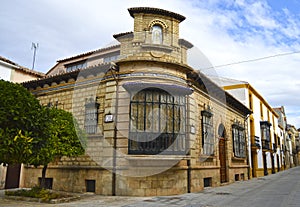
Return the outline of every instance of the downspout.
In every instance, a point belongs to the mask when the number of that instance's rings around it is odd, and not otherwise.
[[[187,96],[187,111],[186,115],[187,119],[187,123],[186,123],[189,128],[188,127],[187,133],[187,137],[188,143],[186,145],[188,150],[187,155],[188,159],[187,157],[187,193],[191,193],[191,170],[190,153],[190,126],[191,128],[190,124],[190,120],[189,113],[190,113],[189,96]]]
[[[248,119],[250,115],[251,114],[247,114],[244,120],[244,125],[246,126],[247,123],[247,133],[248,141],[246,147],[247,145],[246,154],[247,152],[246,157],[247,164],[248,166],[247,170],[248,178],[249,181],[250,177],[250,169],[249,154],[249,150],[251,150],[251,139],[249,131]],[[249,141],[250,143],[250,149],[248,149],[249,145]]]
[[[116,66],[113,62],[112,64],[113,64],[111,68],[110,69],[113,77],[116,82],[116,100],[115,107],[114,124],[113,142],[113,161],[112,178],[112,196],[116,196],[116,170],[117,172],[116,165],[116,159],[117,141],[117,124],[118,106],[119,92],[118,81],[118,77],[112,72],[115,71],[116,73],[117,68],[117,64]]]

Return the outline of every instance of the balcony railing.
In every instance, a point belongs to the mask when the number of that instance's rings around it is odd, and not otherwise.
[[[260,148],[261,147],[260,144],[260,138],[256,136],[252,136],[252,140],[254,140],[254,143],[252,143],[252,147]]]
[[[182,134],[178,133],[163,133],[159,134],[146,132],[130,132],[130,138],[128,144],[128,153],[131,154],[144,154],[151,155],[160,154],[177,155],[181,155],[186,153],[186,148],[185,135],[183,132]]]
[[[266,140],[262,140],[262,149],[265,149],[270,150],[270,141]]]

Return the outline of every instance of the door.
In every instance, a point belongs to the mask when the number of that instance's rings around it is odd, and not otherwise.
[[[266,152],[263,151],[263,160],[264,174],[265,176],[268,175],[267,161],[266,156]]]
[[[257,165],[257,154],[256,150],[251,150],[251,155],[252,169],[252,177],[257,177],[257,171],[256,173]]]
[[[280,162],[279,155],[277,155],[277,163],[278,173],[280,170]]]
[[[271,154],[271,160],[272,170],[272,174],[276,173],[275,172],[275,164],[274,155]]]
[[[220,168],[220,182],[222,183],[227,182],[227,177],[226,160],[226,151],[225,140],[224,138],[220,138],[219,141],[219,152]]]
[[[20,174],[21,168],[21,164],[15,164],[13,165],[8,165],[7,169],[5,185],[5,189],[19,188]]]

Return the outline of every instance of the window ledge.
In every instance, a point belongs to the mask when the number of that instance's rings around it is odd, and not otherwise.
[[[178,163],[179,161],[184,160],[190,160],[191,158],[190,156],[184,155],[129,155],[125,157],[129,162],[131,165],[136,166],[154,166],[152,167],[159,166],[174,165]]]
[[[207,161],[208,162],[214,161],[212,160],[216,158],[216,156],[214,155],[209,155],[201,154],[199,159],[200,159],[201,162]]]
[[[155,50],[165,52],[171,53],[173,50],[173,48],[169,46],[165,45],[157,44],[142,44],[142,46],[141,44],[142,48],[153,50]]]
[[[234,157],[232,157],[232,161],[237,161],[242,162],[243,161],[244,162],[246,158]]]

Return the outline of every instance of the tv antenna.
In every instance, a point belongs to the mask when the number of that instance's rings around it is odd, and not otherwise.
[[[32,71],[34,68],[36,56],[36,52],[39,46],[39,44],[37,43],[32,43],[32,48],[30,48],[34,50],[33,56],[33,60]]]

